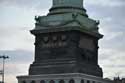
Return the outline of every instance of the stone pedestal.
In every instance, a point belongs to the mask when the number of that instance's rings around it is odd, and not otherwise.
[[[33,63],[33,64],[30,65],[29,74],[30,75],[48,74],[54,74],[71,73],[82,73],[96,76],[101,77],[103,76],[102,71],[98,64],[98,38],[92,35],[86,33],[84,33],[80,31],[70,30],[72,31],[58,31],[55,29],[56,32],[50,32],[48,29],[48,33],[37,33],[36,37],[35,48],[35,59]]]
[[[35,25],[35,29],[31,30],[31,32],[35,37],[35,54],[34,61],[30,66],[29,71],[29,75],[27,76],[19,76],[17,77],[19,82],[17,83],[109,83],[109,81],[103,80],[103,72],[98,63],[98,48],[99,48],[98,44],[98,40],[102,38],[104,36],[99,33],[98,29],[99,22],[89,18],[84,7],[83,6],[83,0],[53,0],[53,5],[51,9],[50,7],[50,12],[45,16],[36,16],[35,18],[36,22]]]
[[[36,75],[24,76],[20,76],[16,77],[18,78],[18,83],[110,83],[112,82],[102,79],[102,78],[90,75],[77,73],[68,73],[64,74],[50,74]]]

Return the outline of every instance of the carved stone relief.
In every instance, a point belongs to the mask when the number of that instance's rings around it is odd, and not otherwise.
[[[52,35],[50,36],[45,36],[40,39],[37,40],[37,44],[38,42],[39,44],[40,49],[41,48],[55,48],[62,47],[66,46],[66,42],[67,38],[66,35]],[[40,42],[41,43],[39,43],[39,42]]]
[[[79,46],[80,48],[84,48],[89,50],[94,51],[95,49],[94,41],[91,39],[85,37],[81,37],[79,42]]]
[[[97,54],[94,52],[90,50],[84,49],[81,48],[81,57],[82,61],[93,64],[96,64],[96,59],[97,61],[96,57],[97,59]]]

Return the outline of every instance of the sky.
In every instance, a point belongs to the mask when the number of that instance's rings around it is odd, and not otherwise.
[[[35,27],[34,24],[35,23],[34,19],[35,15],[45,15],[49,12],[49,8],[51,8],[52,4],[52,0],[0,0],[0,55],[4,54],[9,56],[10,57],[7,61],[6,59],[5,72],[5,83],[17,83],[17,81],[16,76],[21,75],[28,75],[29,65],[33,62],[34,58],[34,36],[30,34],[29,30],[33,29]],[[103,69],[104,74],[104,78],[109,77],[107,78],[112,78],[116,76],[125,77],[125,37],[124,39],[125,33],[125,0],[84,0],[84,6],[87,10],[87,14],[88,14],[90,18],[92,18],[96,20],[100,20],[100,26],[99,24],[100,30],[99,30],[104,36],[104,38],[99,41],[99,48],[100,46],[99,53],[99,64]],[[2,61],[0,58],[0,71],[2,68]],[[1,81],[1,76],[0,79]]]

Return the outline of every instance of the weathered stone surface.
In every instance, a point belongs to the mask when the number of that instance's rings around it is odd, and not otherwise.
[[[102,77],[102,69],[99,67],[98,62],[98,40],[103,37],[98,31],[98,26],[99,22],[96,21],[89,18],[88,17],[85,10],[82,6],[84,4],[80,3],[84,1],[82,0],[53,0],[53,5],[48,15],[46,16],[41,16],[35,17],[36,22],[36,26],[35,29],[31,30],[31,33],[35,35],[35,59],[33,63],[33,64],[30,65],[29,74],[30,75],[48,74],[52,74],[71,73],[83,73],[95,76]]]
[[[79,72],[80,73],[84,73],[97,76],[102,76],[102,72],[101,68],[99,68],[97,60],[98,60],[97,58],[98,42],[98,38],[95,38],[89,35],[87,35],[78,31],[65,31],[65,32],[47,33],[43,33],[36,36],[35,51],[35,62],[31,65],[30,69],[29,74],[34,75],[41,74],[45,74],[62,73],[75,73]],[[64,36],[64,40],[63,38]]]
[[[28,83],[32,83],[33,80],[35,83],[51,83],[51,81],[54,81],[54,83],[61,83],[63,82],[59,82],[63,80],[64,82],[63,83],[114,83],[112,81],[104,79],[103,78],[90,75],[79,73],[69,73],[65,74],[50,74],[36,75],[23,76],[19,76],[17,77],[19,81],[18,83],[25,83],[23,82]],[[72,79],[73,82],[71,82]],[[87,82],[88,81],[90,82]]]

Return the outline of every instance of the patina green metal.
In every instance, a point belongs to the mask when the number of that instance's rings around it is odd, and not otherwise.
[[[83,8],[83,0],[53,0],[53,7],[60,7],[65,6],[63,7],[68,6],[76,7]]]
[[[30,31],[35,34],[38,34],[33,32],[37,32],[36,30],[42,30],[41,33],[44,31],[44,32],[48,30],[49,28],[49,31],[54,30],[52,31],[57,31],[61,30],[65,31],[66,30],[78,30],[82,32],[86,32],[86,31],[92,34],[96,34],[95,37],[96,35],[97,37],[97,33],[99,38],[103,36],[98,32],[98,27],[99,21],[94,20],[89,18],[87,14],[86,15],[86,11],[83,6],[83,0],[53,0],[53,4],[50,10],[50,11],[47,16],[36,16],[35,18],[36,22],[36,26],[34,30]],[[37,31],[39,32],[41,31]]]
[[[83,15],[87,16],[86,11],[83,6],[83,0],[53,0],[53,5],[51,9],[50,8],[50,13],[48,14],[59,14],[73,12],[74,13],[75,12],[79,13]]]

